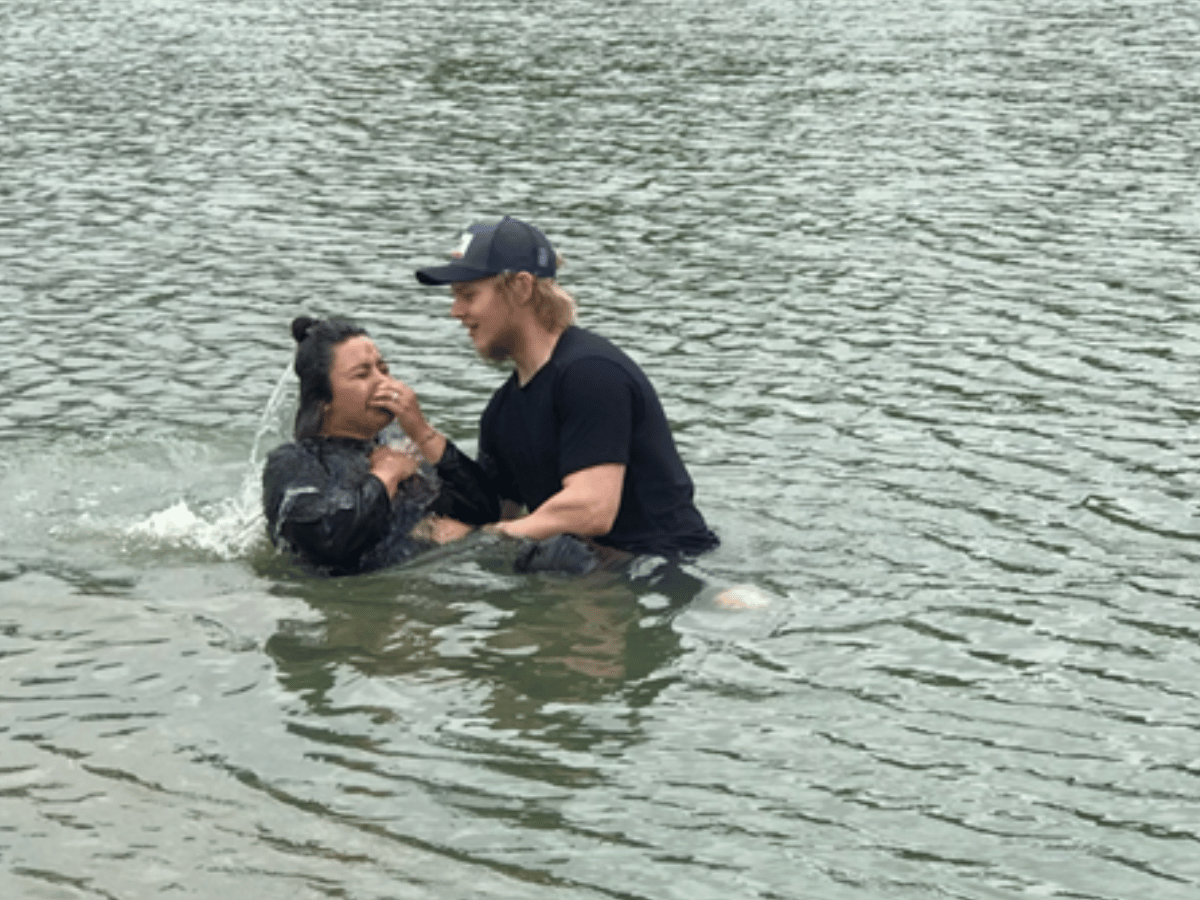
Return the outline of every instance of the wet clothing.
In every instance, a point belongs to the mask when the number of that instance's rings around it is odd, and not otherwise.
[[[652,385],[637,364],[604,337],[572,325],[561,335],[549,360],[523,388],[515,372],[493,395],[480,420],[479,463],[490,476],[500,496],[526,506],[531,512],[562,488],[565,475],[599,464],[618,463],[626,467],[620,508],[611,532],[593,539],[598,544],[639,554],[694,555],[716,547],[719,542],[693,503],[694,485],[677,451],[662,405]]]
[[[418,473],[401,482],[394,498],[389,499],[384,483],[370,472],[370,455],[376,443],[349,438],[316,436],[280,446],[270,453],[263,471],[263,505],[271,540],[286,545],[309,563],[338,575],[364,572],[402,562],[434,545],[409,535],[415,525],[429,514],[440,514],[475,526],[497,521],[500,505],[478,465],[448,441],[445,453],[435,468],[424,464]]]

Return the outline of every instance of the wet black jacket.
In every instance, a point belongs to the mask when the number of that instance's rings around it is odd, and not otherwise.
[[[391,501],[382,482],[370,472],[370,455],[376,443],[354,439],[317,436],[282,445],[271,452],[263,469],[263,505],[270,536],[275,543],[289,547],[307,561],[336,575],[362,572],[402,562],[432,545],[409,536],[409,532],[425,515],[438,514],[479,526],[499,519],[499,501],[482,469],[450,443],[436,467],[427,466],[401,483]]]

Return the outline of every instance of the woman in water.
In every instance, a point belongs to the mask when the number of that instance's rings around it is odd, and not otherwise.
[[[263,473],[263,501],[269,532],[276,544],[288,547],[304,560],[332,574],[353,574],[403,562],[422,550],[466,535],[472,527],[498,521],[500,504],[481,469],[425,420],[413,391],[390,375],[386,363],[364,329],[346,320],[299,317],[291,325],[297,345],[294,368],[300,382],[300,399],[294,426],[294,440],[270,452]],[[380,432],[395,419],[424,459],[381,442]]]

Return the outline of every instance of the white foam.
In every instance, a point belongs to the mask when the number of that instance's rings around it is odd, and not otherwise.
[[[289,364],[282,372],[263,412],[251,450],[245,478],[238,496],[193,509],[184,498],[124,528],[125,537],[155,545],[203,551],[226,560],[245,556],[265,535],[265,523],[261,508],[261,490],[259,475],[265,454],[264,443],[279,440],[286,432],[285,422],[294,414],[294,375]]]
[[[257,542],[263,538],[265,527],[256,490],[244,489],[241,497],[194,509],[183,499],[124,528],[125,536],[156,545],[203,551],[227,560],[245,556]]]

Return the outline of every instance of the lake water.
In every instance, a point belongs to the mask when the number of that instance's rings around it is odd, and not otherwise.
[[[747,0],[563,0],[7,0],[0,14],[0,764],[0,895],[6,898],[516,898],[532,900],[1043,898],[1191,900],[1200,893],[1200,194],[1200,5],[1184,0]],[[440,259],[464,223],[508,212],[541,224],[568,259],[561,281],[580,298],[582,323],[617,340],[656,381],[721,548],[688,568],[579,579],[513,575],[509,547],[476,538],[405,567],[355,579],[309,580],[272,552],[258,514],[257,464],[287,432],[291,317],[343,313],[363,321],[439,427],[470,448],[480,410],[504,372],[476,360],[441,291],[419,288],[411,269]],[[766,608],[721,610],[710,594],[727,584],[752,584]]]

